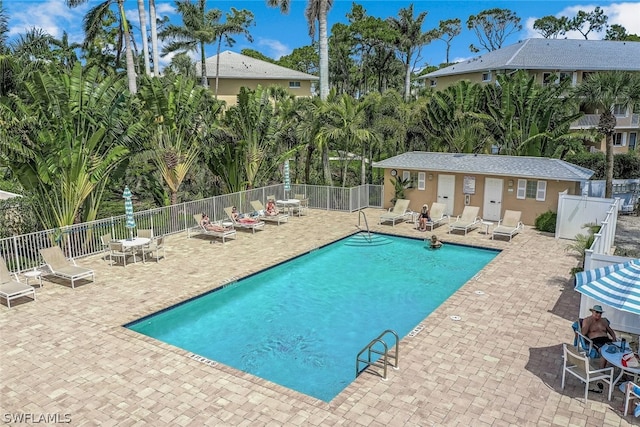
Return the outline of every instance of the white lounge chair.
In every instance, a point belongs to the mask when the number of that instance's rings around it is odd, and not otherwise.
[[[72,288],[75,288],[75,281],[86,278],[91,278],[91,281],[95,281],[95,274],[93,270],[78,266],[72,258],[69,262],[59,246],[49,247],[39,251],[49,269],[54,276],[70,280]]]
[[[249,218],[243,218],[236,220],[233,213],[232,207],[227,207],[223,209],[227,215],[232,222],[235,228],[239,228],[248,229],[252,230],[252,233],[255,233],[256,229],[262,230],[265,226],[265,222],[260,220]]]
[[[219,226],[212,229],[206,229],[202,224],[202,214],[194,214],[193,217],[196,222],[196,226],[188,229],[188,238],[190,238],[192,234],[203,234],[207,235],[221,238],[224,244],[226,238],[236,238],[236,230],[234,229],[232,224],[229,226],[224,226],[221,224],[213,224]]]
[[[379,220],[379,224],[382,224],[384,222],[392,222],[393,226],[395,226],[396,221],[405,221],[409,218],[412,218],[412,212],[408,208],[411,200],[403,199],[397,199],[393,208],[389,208],[388,212],[381,214]]]
[[[431,232],[434,228],[445,221],[445,220],[449,220],[449,215],[444,213],[446,209],[446,204],[442,203],[434,202],[429,212],[431,220],[426,223],[426,228],[427,226]],[[420,218],[418,217],[415,223],[415,227],[419,229],[420,222]]]
[[[469,230],[470,231],[478,227],[481,221],[481,217],[478,217],[479,207],[475,206],[465,206],[462,215],[458,216],[454,222],[449,224],[449,233],[455,230],[459,230],[464,231],[465,236]]]
[[[520,232],[524,228],[524,224],[520,221],[521,215],[521,211],[506,210],[503,218],[499,221],[497,226],[493,229],[492,234],[492,241],[496,235],[504,236],[508,236],[510,241],[513,236]]]
[[[255,200],[250,202],[251,205],[254,210],[259,213],[258,218],[266,222],[276,223],[279,225],[284,222],[288,222],[289,216],[288,214],[280,213],[276,215],[266,215],[266,209],[260,200]]]
[[[25,296],[29,296],[34,300],[36,300],[35,288],[19,281],[17,275],[10,273],[7,267],[4,259],[0,256],[0,296],[6,300],[8,308],[11,308],[11,300],[13,300]]]

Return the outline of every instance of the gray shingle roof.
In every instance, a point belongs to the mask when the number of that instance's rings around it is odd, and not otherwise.
[[[381,168],[393,168],[407,170],[432,171],[440,171],[456,173],[474,173],[486,175],[509,176],[542,179],[551,179],[565,181],[582,181],[587,180],[595,173],[591,170],[557,159],[534,157],[494,155],[423,152],[407,152],[379,162],[374,162],[373,166]]]
[[[538,70],[574,71],[580,70],[591,71],[621,70],[632,71],[640,71],[640,42],[627,42],[598,40],[546,39],[532,38],[476,57],[424,75],[419,78],[431,78],[450,75],[497,70],[513,70],[517,69]]]
[[[252,79],[269,79],[280,80],[285,79],[318,81],[319,77],[287,68],[264,61],[230,51],[225,51],[220,53],[219,78]],[[207,76],[210,78],[215,78],[216,72],[216,59],[218,55],[206,59]],[[201,74],[201,62],[196,62],[196,70],[197,76]]]

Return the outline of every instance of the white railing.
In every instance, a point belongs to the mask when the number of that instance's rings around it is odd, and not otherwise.
[[[137,229],[152,229],[154,236],[169,235],[184,232],[197,225],[192,214],[206,212],[212,221],[226,219],[225,207],[236,206],[240,212],[251,212],[250,201],[257,200],[266,201],[267,196],[274,196],[278,199],[292,198],[297,194],[305,195],[309,200],[309,208],[316,209],[351,212],[370,207],[382,208],[382,199],[383,187],[379,185],[367,185],[348,188],[293,184],[290,191],[285,192],[283,183],[270,186],[183,203],[177,205],[134,212]],[[12,272],[20,272],[44,265],[39,253],[39,249],[59,244],[68,258],[76,258],[94,255],[104,250],[100,237],[110,232],[112,239],[123,239],[129,237],[131,231],[125,227],[126,218],[122,215],[74,225],[0,239],[0,252]]]
[[[603,221],[600,224],[600,230],[594,234],[594,239],[593,243],[589,249],[585,250],[585,261],[584,266],[585,270],[591,269],[592,258],[596,255],[612,255],[611,250],[614,244],[618,214],[618,205],[621,200],[616,198],[610,206]]]

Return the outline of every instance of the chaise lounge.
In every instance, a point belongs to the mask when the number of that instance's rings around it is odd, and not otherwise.
[[[449,215],[445,214],[446,204],[442,203],[434,202],[431,208],[430,213],[431,221],[426,222],[426,226],[431,232],[437,226],[446,220],[449,220]],[[420,218],[418,217],[414,226],[418,229],[420,224]]]
[[[13,300],[25,296],[30,296],[35,302],[36,298],[35,290],[32,286],[19,282],[15,273],[13,278],[6,265],[4,258],[0,256],[0,296],[6,300],[8,308],[11,308],[11,300]]]
[[[455,221],[449,225],[449,233],[455,230],[464,231],[464,235],[466,236],[467,232],[472,230],[478,227],[481,219],[478,215],[479,211],[479,207],[475,206],[465,206],[462,215],[458,216]]]
[[[404,199],[397,199],[393,208],[389,208],[388,212],[381,214],[379,220],[379,224],[382,224],[384,222],[392,222],[392,225],[395,226],[396,221],[405,221],[412,216],[412,212],[408,210],[410,200]]]
[[[223,209],[236,228],[249,229],[254,233],[258,229],[262,230],[265,226],[265,222],[263,221],[251,218],[241,218],[236,220],[233,213],[232,207],[226,207]]]
[[[59,246],[55,246],[48,248],[40,249],[40,253],[52,274],[57,277],[71,281],[71,287],[75,289],[75,281],[90,277],[92,282],[95,281],[95,275],[93,270],[78,266],[72,258],[69,262]]]
[[[508,236],[511,242],[512,237],[518,233],[524,228],[524,224],[520,221],[521,215],[521,211],[506,210],[503,218],[499,221],[497,226],[493,229],[492,234],[492,241],[496,235],[503,236]]]
[[[289,216],[288,214],[279,213],[276,215],[266,215],[266,209],[260,200],[255,200],[250,202],[252,207],[258,214],[258,218],[266,222],[270,222],[275,223],[279,225],[284,222],[288,222]]]
[[[190,238],[192,234],[202,234],[216,237],[221,238],[222,242],[225,243],[226,238],[236,238],[236,230],[232,227],[226,227],[220,224],[213,224],[217,227],[213,227],[213,229],[206,229],[202,224],[202,214],[194,214],[193,217],[196,222],[197,226],[188,229],[188,238]],[[209,242],[213,244],[213,241]]]

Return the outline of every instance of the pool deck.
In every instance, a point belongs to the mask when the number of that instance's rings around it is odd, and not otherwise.
[[[589,402],[583,403],[584,385],[568,377],[566,390],[561,390],[562,342],[572,342],[571,324],[578,315],[579,294],[572,289],[569,272],[578,259],[564,248],[569,243],[528,227],[511,241],[491,241],[483,225],[466,236],[448,233],[446,223],[434,231],[444,241],[504,249],[493,261],[421,323],[425,327],[418,335],[401,339],[399,370],[390,369],[387,382],[370,373],[363,373],[329,404],[220,364],[209,364],[189,358],[190,353],[125,329],[122,325],[355,232],[359,214],[311,210],[307,216],[291,218],[288,224],[270,225],[254,234],[240,230],[235,241],[209,243],[211,237],[168,236],[165,260],[111,267],[99,256],[79,260],[79,264],[95,269],[97,281],[72,288],[67,284],[46,277],[35,302],[16,301],[15,307],[0,306],[0,425],[18,414],[68,417],[71,425],[102,426],[161,425],[184,426],[210,425],[411,426],[625,426],[638,421],[621,415],[622,393],[616,389],[610,403],[604,394],[589,393]],[[376,225],[381,209],[369,209],[365,211],[373,231],[424,238],[433,233],[414,230],[410,224]],[[364,346],[373,337],[361,337]]]

